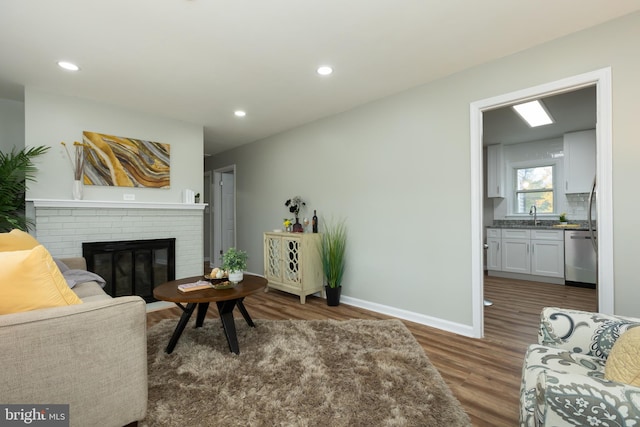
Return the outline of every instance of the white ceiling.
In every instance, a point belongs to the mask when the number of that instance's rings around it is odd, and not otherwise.
[[[57,93],[90,99],[205,126],[205,153],[213,154],[325,117],[632,12],[640,9],[638,0],[538,0],[534,1],[492,0],[267,0],[0,0],[0,98],[21,99],[23,86],[31,86]],[[83,70],[74,74],[58,69],[55,62],[62,59],[76,62]],[[314,69],[321,64],[331,64],[336,70],[330,78],[317,76]],[[247,117],[238,120],[232,112],[236,109],[246,109]]]

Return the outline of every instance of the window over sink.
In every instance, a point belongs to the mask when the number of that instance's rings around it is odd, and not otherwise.
[[[555,164],[547,164],[545,165],[528,165],[524,167],[514,166],[512,171],[514,195],[513,202],[513,214],[529,214],[531,207],[535,205],[538,214],[551,214],[555,213],[555,191],[554,180]]]

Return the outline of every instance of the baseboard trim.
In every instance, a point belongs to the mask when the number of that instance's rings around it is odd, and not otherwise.
[[[416,323],[473,338],[478,338],[473,335],[473,326],[466,325],[445,320],[401,309],[342,295],[341,299],[341,303],[369,310],[374,312],[391,316]]]

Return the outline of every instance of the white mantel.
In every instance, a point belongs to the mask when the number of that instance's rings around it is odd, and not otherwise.
[[[186,203],[145,202],[125,201],[109,201],[87,200],[71,200],[49,199],[27,199],[27,202],[32,202],[35,208],[65,208],[80,209],[84,208],[129,209],[173,209],[196,210],[204,210],[207,204],[201,203],[190,204]]]

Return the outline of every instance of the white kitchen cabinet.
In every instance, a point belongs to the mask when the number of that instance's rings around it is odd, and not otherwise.
[[[502,229],[502,271],[515,273],[530,274],[530,231],[527,229]]]
[[[488,255],[487,270],[495,272],[515,273],[522,276],[516,276],[525,279],[529,276],[539,276],[558,279],[564,279],[564,236],[562,230],[540,229],[502,229],[500,241],[501,265],[491,264],[490,255]],[[490,237],[488,232],[487,241],[491,249]],[[554,281],[554,283],[561,283],[561,281]]]
[[[531,240],[531,274],[543,276],[564,278],[564,241]]]
[[[300,296],[301,305],[305,303],[306,296],[317,292],[321,292],[323,288],[323,277],[321,261],[318,248],[322,234],[300,233],[266,232],[264,236],[264,274],[268,281],[268,289],[272,288]]]
[[[585,131],[573,132],[564,134],[564,157],[565,191],[566,194],[584,193],[590,193],[596,172],[596,135],[595,130],[587,130]]]
[[[494,145],[487,146],[487,197],[492,198],[500,197],[501,198],[505,197],[504,180],[504,171],[503,148],[502,144],[496,144]]]
[[[500,271],[502,268],[501,245],[501,229],[487,229],[487,244],[486,261],[488,270],[495,270]]]
[[[564,232],[561,230],[531,230],[531,274],[550,277],[564,278]]]

